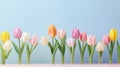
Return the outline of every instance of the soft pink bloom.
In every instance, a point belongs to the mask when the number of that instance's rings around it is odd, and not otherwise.
[[[31,45],[35,46],[36,45],[38,44],[38,36],[34,35],[33,35],[30,40]]]
[[[62,39],[66,36],[66,32],[64,30],[60,29],[61,30],[58,30],[57,34],[60,39]]]
[[[87,41],[88,45],[95,45],[96,43],[96,36],[95,35],[91,35],[87,37]]]
[[[17,38],[21,38],[22,34],[22,32],[20,28],[15,28],[14,31],[14,37]]]
[[[83,31],[80,35],[80,39],[83,43],[84,42],[87,40],[87,34],[84,32]]]
[[[73,29],[72,33],[72,37],[75,39],[78,39],[80,35],[80,33],[79,29]]]
[[[110,37],[108,35],[104,35],[102,39],[102,42],[106,45],[108,45],[110,42]]]
[[[75,40],[72,38],[71,38],[67,40],[67,44],[69,47],[73,47],[75,44]]]

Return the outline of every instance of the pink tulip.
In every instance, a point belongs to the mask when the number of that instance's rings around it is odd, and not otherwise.
[[[31,45],[35,46],[36,45],[38,44],[38,37],[35,35],[33,35],[30,40]]]
[[[83,43],[84,42],[87,40],[87,34],[84,32],[83,31],[80,35],[80,39]]]
[[[66,36],[66,32],[64,30],[60,29],[61,30],[58,30],[57,34],[60,39],[62,39]]]
[[[95,45],[96,41],[96,36],[95,35],[91,35],[87,37],[87,41],[88,45]]]
[[[17,38],[21,38],[22,34],[22,32],[20,28],[15,28],[14,31],[14,37]]]
[[[80,33],[79,29],[73,29],[72,33],[72,37],[75,39],[78,39],[80,35]]]
[[[108,45],[110,42],[110,37],[108,35],[104,35],[102,39],[102,42],[106,45]]]
[[[73,47],[75,44],[75,40],[72,38],[71,38],[67,40],[67,44],[69,47]]]

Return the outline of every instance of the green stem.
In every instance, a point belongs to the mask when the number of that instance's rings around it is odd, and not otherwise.
[[[18,58],[18,64],[21,64],[21,55],[19,55]]]
[[[27,58],[27,64],[30,64],[30,55],[28,55]]]
[[[92,56],[89,56],[89,63],[92,64]]]
[[[112,55],[110,55],[109,58],[109,64],[112,64]]]
[[[73,65],[74,63],[74,55],[75,54],[71,53],[71,61]]]
[[[2,58],[1,64],[5,64],[5,57],[2,53],[1,60]]]
[[[80,59],[81,64],[84,64],[84,54],[81,55],[81,61]]]
[[[62,56],[61,60],[62,58],[62,64],[64,64],[64,55],[65,54],[61,53],[61,58]]]
[[[18,39],[19,47],[19,51],[18,60],[18,64],[21,64],[21,55],[20,46],[21,48],[20,43],[20,39]]]
[[[101,64],[102,62],[102,52],[99,52],[98,55],[98,63]]]
[[[55,54],[52,54],[52,64],[54,64],[55,58]]]
[[[54,49],[54,38],[52,38],[52,46]]]

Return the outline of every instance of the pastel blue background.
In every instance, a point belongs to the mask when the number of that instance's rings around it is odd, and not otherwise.
[[[36,34],[40,37],[43,36],[47,36],[49,37],[47,33],[47,29],[49,25],[50,24],[54,24],[57,28],[58,29],[65,29],[67,33],[68,37],[67,35],[68,38],[71,37],[71,32],[73,28],[79,28],[82,33],[83,31],[87,32],[89,36],[89,34],[95,34],[97,37],[97,42],[101,41],[101,39],[104,34],[108,34],[110,29],[113,28],[115,28],[119,30],[120,32],[120,0],[1,0],[0,3],[0,31],[9,31],[11,35],[11,40],[14,40],[17,44],[17,39],[14,38],[13,33],[13,29],[16,27],[20,27],[22,30],[23,31],[29,32],[31,35]],[[36,50],[35,50],[31,56],[31,63],[41,63],[39,64],[46,63],[51,63],[51,54],[49,49],[47,46],[43,46],[39,45]],[[13,48],[12,52],[9,57],[6,61],[8,63],[17,63],[17,54]],[[80,61],[80,56],[78,47],[76,48],[75,57],[75,63],[79,63]],[[103,54],[103,61],[104,63],[108,63],[108,57],[109,59],[108,53],[106,48],[105,51]],[[70,63],[70,54],[68,49],[66,49],[65,59],[65,63]],[[55,63],[61,63],[61,56],[59,51],[57,51]],[[117,53],[115,48],[114,50],[113,59],[113,63],[117,63]],[[24,51],[22,61],[22,63],[26,64],[26,51]],[[97,52],[95,52],[93,62],[96,63],[97,63]],[[85,63],[88,63],[88,54],[86,50],[85,57]]]

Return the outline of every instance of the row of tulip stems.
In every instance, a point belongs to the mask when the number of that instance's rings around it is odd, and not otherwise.
[[[96,42],[96,36],[94,35],[89,35],[88,37],[86,32],[80,32],[79,29],[75,28],[72,31],[72,37],[67,39],[66,38],[67,35],[64,29],[57,30],[56,27],[52,24],[51,23],[48,27],[48,35],[50,36],[51,40],[51,42],[47,37],[43,36],[40,39],[40,43],[43,45],[48,45],[49,49],[50,48],[52,63],[53,65],[55,61],[55,55],[57,50],[59,50],[61,53],[61,63],[64,64],[64,58],[66,47],[66,45],[69,49],[71,57],[71,63],[74,64],[74,53],[77,45],[78,45],[80,54],[80,63],[83,64],[84,64],[84,56],[85,50],[89,49],[88,50],[89,56],[89,63],[92,64],[94,53],[95,49],[98,53],[98,63],[101,64],[102,62],[102,58],[103,52],[105,48],[106,47],[107,47],[109,55],[109,63],[112,64],[112,58],[114,47],[114,45],[117,45],[117,51],[118,59],[118,63],[120,63],[120,46],[118,40],[118,31],[115,29],[114,28],[110,30],[109,34],[103,36],[101,41],[100,42]],[[12,50],[12,44],[14,48],[14,49],[18,55],[18,64],[21,64],[22,52],[23,54],[24,48],[26,48],[27,60],[27,64],[30,64],[30,58],[32,53],[38,45],[38,43],[39,39],[37,35],[32,35],[34,36],[30,37],[30,34],[26,32],[22,32],[20,28],[15,28],[13,32],[14,33],[14,37],[18,40],[18,44],[17,44],[13,41],[10,40],[10,33],[6,31],[2,32],[1,35],[1,41],[0,45],[1,53],[1,64],[5,64],[6,59],[8,58]],[[56,36],[57,34],[57,38]]]

